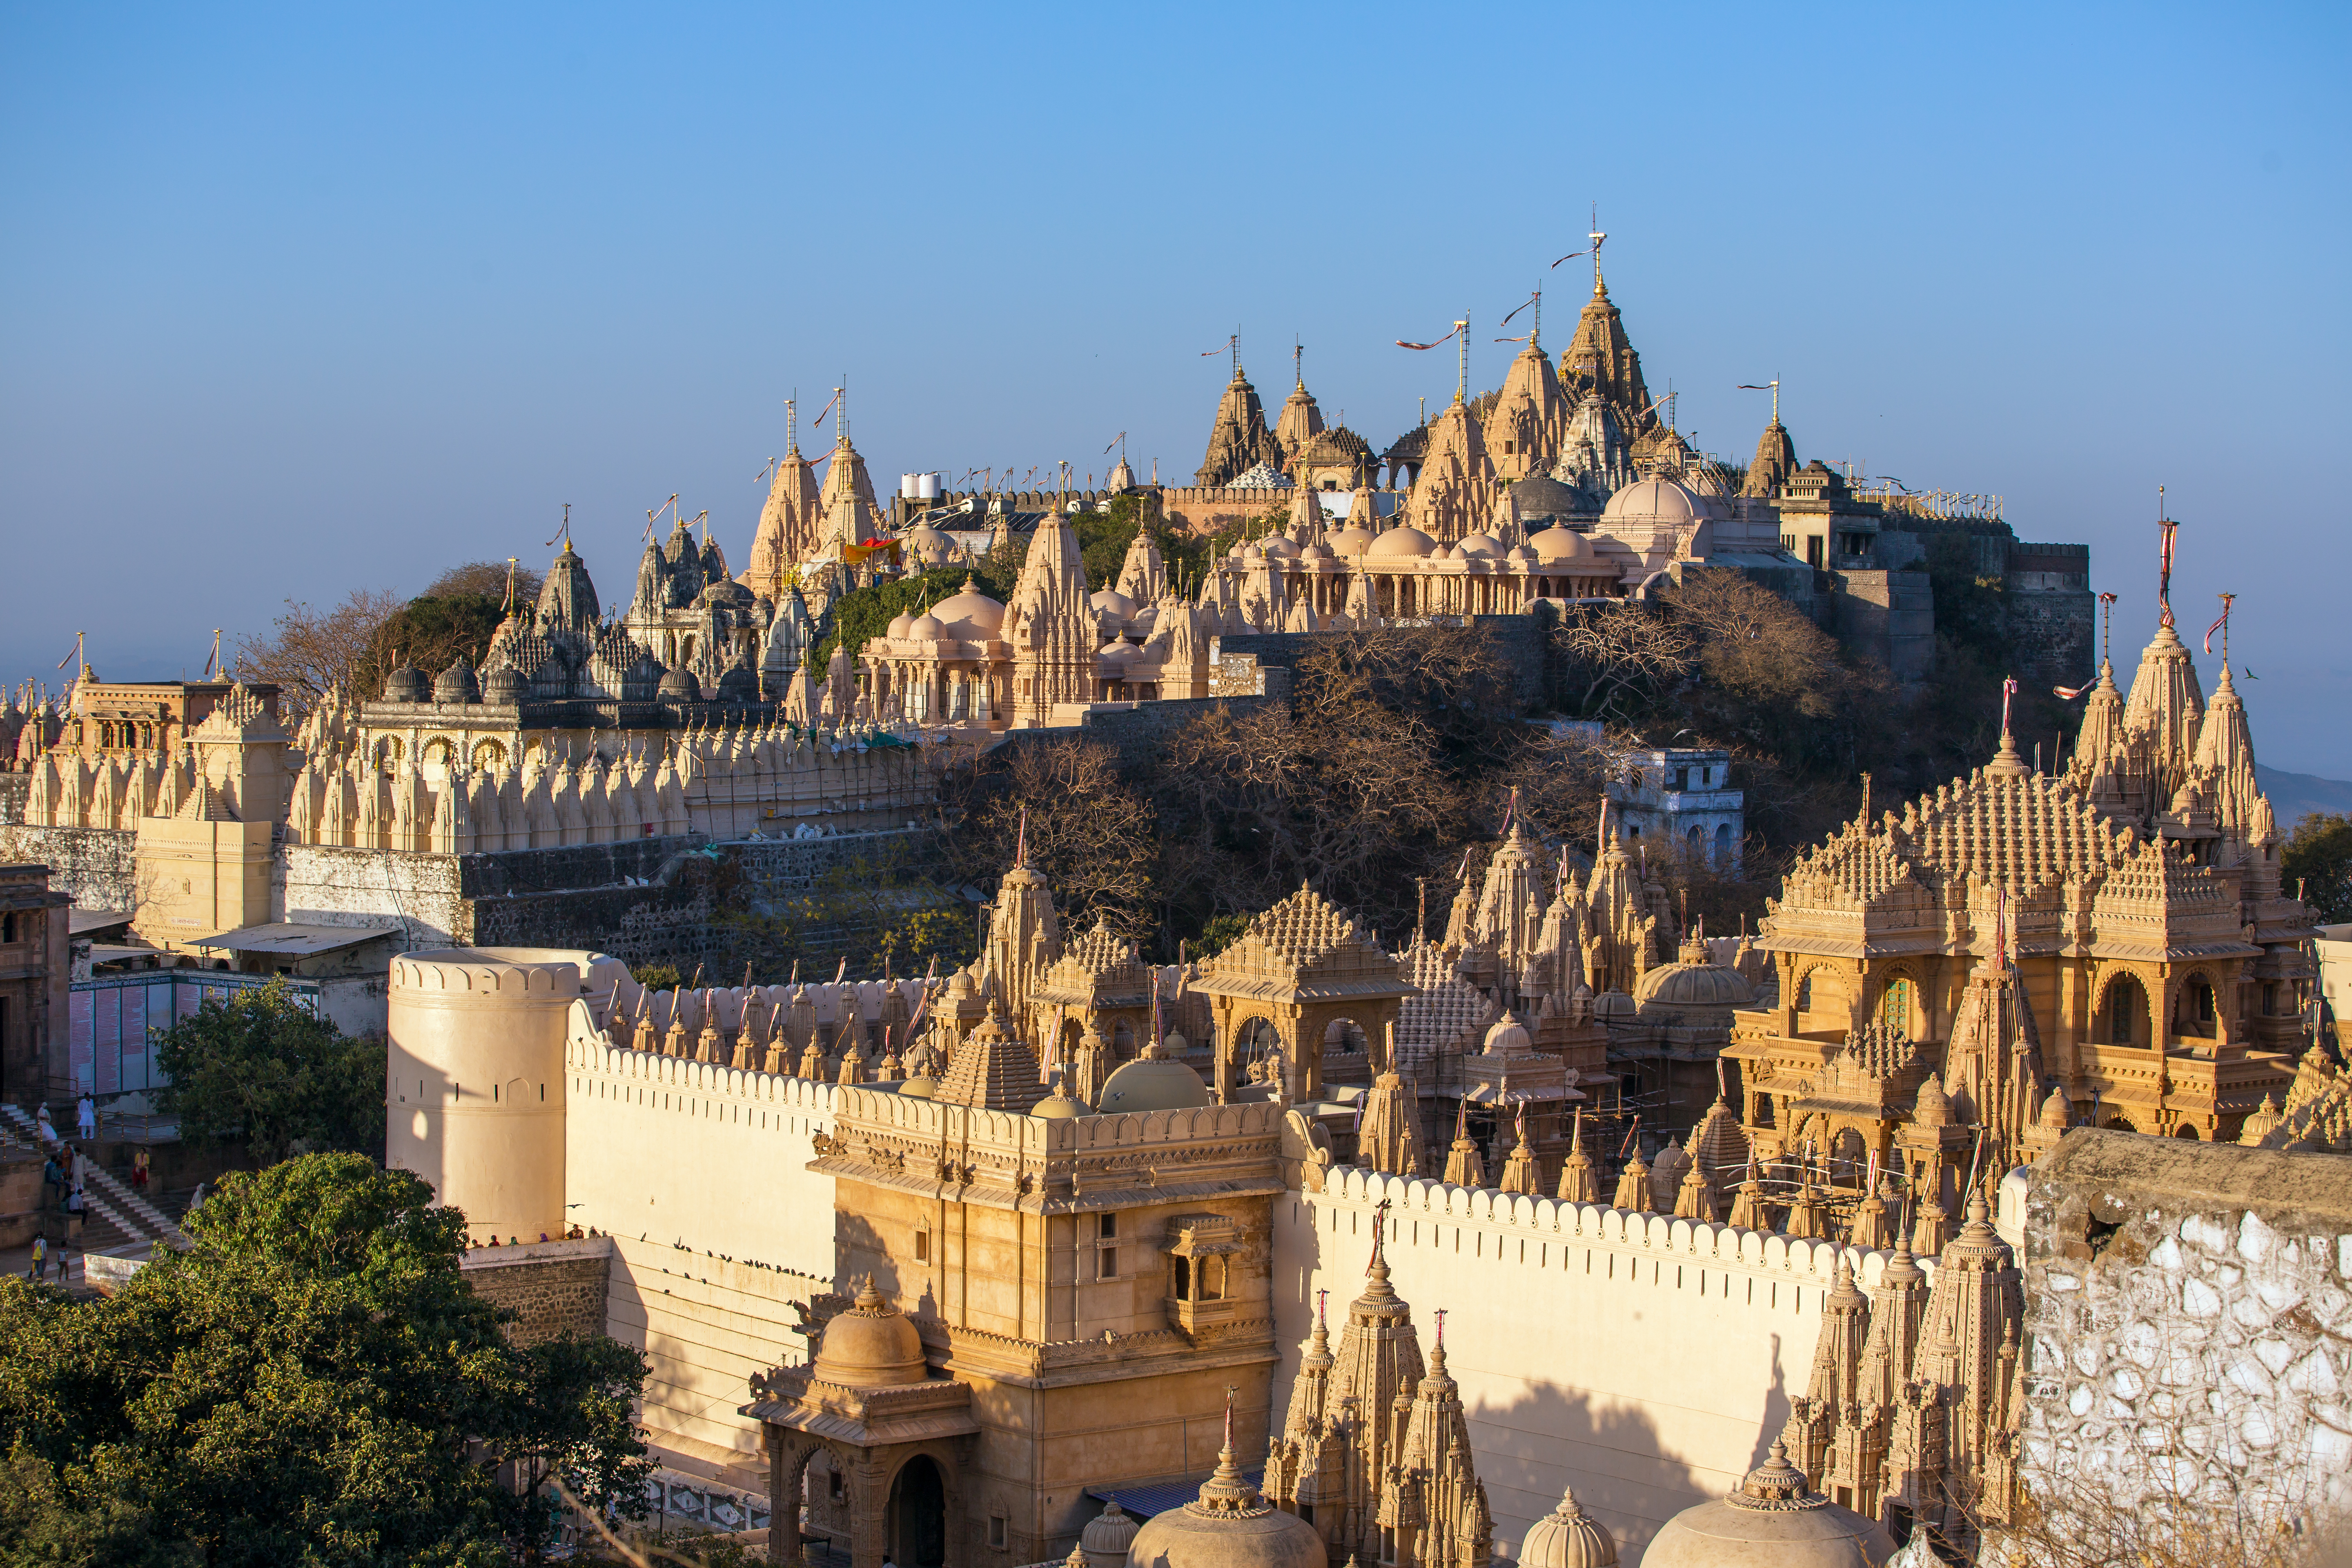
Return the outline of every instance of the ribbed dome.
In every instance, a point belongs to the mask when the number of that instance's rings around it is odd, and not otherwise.
[[[699,685],[694,676],[682,667],[670,668],[663,677],[659,688],[659,694],[662,698],[682,700],[698,700],[700,696]]]
[[[1737,1008],[1748,1005],[1753,1000],[1753,990],[1746,979],[1729,967],[1706,963],[1676,963],[1652,968],[1636,983],[1635,1002],[1670,1006]]]
[[[1517,1560],[1518,1568],[1614,1568],[1619,1560],[1612,1535],[1579,1506],[1570,1488],[1552,1513],[1532,1523],[1522,1542]]]
[[[1931,1072],[1918,1090],[1915,1105],[1914,1122],[1922,1127],[1941,1127],[1949,1123],[1951,1115],[1948,1098],[1937,1076]]]
[[[961,592],[934,606],[931,612],[947,626],[959,640],[984,641],[998,637],[1005,614],[1005,605],[978,592],[971,578],[968,578]]]
[[[1126,1559],[1129,1568],[1328,1568],[1328,1553],[1318,1530],[1294,1514],[1270,1505],[1238,1474],[1229,1445],[1221,1454],[1218,1467],[1195,1500],[1156,1515],[1139,1529],[1130,1542]]]
[[[1878,1524],[1810,1490],[1805,1475],[1788,1462],[1782,1444],[1775,1442],[1770,1457],[1726,1498],[1684,1510],[1664,1524],[1642,1555],[1643,1568],[1725,1568],[1732,1563],[1755,1568],[1881,1568],[1895,1552],[1895,1543]]]
[[[1083,1102],[1068,1096],[1058,1085],[1055,1091],[1032,1108],[1029,1114],[1040,1119],[1054,1120],[1074,1120],[1092,1113]]]
[[[420,703],[430,700],[430,682],[425,672],[412,666],[403,665],[390,673],[383,687],[383,701]]]
[[[1594,1006],[1595,1017],[1602,1019],[1631,1019],[1635,1016],[1637,1009],[1633,998],[1619,991],[1613,989],[1601,993],[1595,1000]]]
[[[1088,1522],[1081,1532],[1079,1545],[1091,1563],[1122,1562],[1139,1528],[1139,1521],[1114,1500],[1107,1505],[1103,1513]]]
[[[1117,1068],[1105,1082],[1097,1108],[1104,1115],[1208,1106],[1212,1101],[1206,1086],[1197,1072],[1181,1062],[1168,1059],[1160,1046],[1147,1046],[1139,1058]]]
[[[880,1296],[869,1273],[853,1306],[825,1325],[812,1371],[818,1380],[849,1387],[898,1386],[923,1382],[928,1375],[918,1331],[897,1307]]]
[[[488,671],[482,681],[483,701],[504,705],[519,704],[523,699],[527,685],[520,673],[510,664],[501,661]]]
[[[1415,527],[1405,525],[1384,531],[1374,540],[1367,552],[1370,557],[1427,557],[1436,550],[1436,541]]]
[[[433,700],[437,703],[471,703],[479,700],[479,689],[474,670],[463,658],[459,657],[435,679]]]
[[[1595,554],[1590,541],[1583,535],[1558,524],[1531,535],[1529,546],[1539,562],[1559,562],[1590,559]]]

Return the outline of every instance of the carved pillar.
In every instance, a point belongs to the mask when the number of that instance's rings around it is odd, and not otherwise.
[[[769,1488],[770,1522],[768,1561],[776,1563],[798,1563],[803,1556],[803,1516],[805,1471],[815,1447],[804,1440],[785,1436],[781,1429],[769,1425],[763,1434],[769,1459]]]
[[[849,1521],[851,1568],[879,1568],[888,1552],[887,1528],[887,1497],[884,1468],[873,1453],[856,1449],[854,1458],[845,1457],[846,1510]]]

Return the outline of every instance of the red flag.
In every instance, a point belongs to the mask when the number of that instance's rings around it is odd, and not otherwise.
[[[1417,351],[1427,351],[1441,346],[1454,337],[1463,330],[1462,324],[1457,323],[1454,330],[1440,339],[1428,342],[1414,342],[1402,340],[1394,340],[1397,346]]]
[[[2208,656],[2213,652],[2212,639],[2216,632],[2224,632],[2235,595],[2231,594],[2221,594],[2218,595],[2223,601],[2223,609],[2221,616],[2209,628],[2204,639],[2203,650]]]

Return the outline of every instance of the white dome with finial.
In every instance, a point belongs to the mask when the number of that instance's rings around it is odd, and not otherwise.
[[[1531,1524],[1521,1544],[1517,1559],[1518,1568],[1615,1568],[1619,1559],[1612,1534],[1580,1507],[1570,1487],[1552,1513]]]
[[[1664,1524],[1642,1555],[1643,1568],[1882,1568],[1895,1553],[1895,1542],[1877,1522],[1832,1502],[1811,1489],[1806,1475],[1788,1461],[1783,1444],[1775,1441],[1769,1458],[1724,1498],[1685,1509]]]

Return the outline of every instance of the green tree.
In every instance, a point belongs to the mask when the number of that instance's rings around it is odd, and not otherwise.
[[[193,1543],[161,1537],[150,1511],[106,1493],[80,1468],[60,1476],[35,1454],[20,1447],[0,1468],[0,1558],[20,1568],[198,1568],[204,1560]]]
[[[172,1081],[160,1096],[164,1113],[177,1115],[184,1137],[240,1141],[257,1162],[265,1163],[311,1150],[350,1150],[380,1157],[384,1147],[383,1053],[380,1037],[345,1037],[331,1021],[311,1014],[282,979],[262,988],[239,991],[226,1000],[207,999],[194,1016],[180,1020],[155,1037],[156,1063]]]
[[[84,1303],[12,1278],[0,1285],[0,1438],[16,1457],[35,1500],[24,1534],[100,1533],[127,1510],[151,1517],[156,1541],[191,1544],[210,1568],[275,1565],[497,1564],[541,1555],[554,1514],[545,1495],[556,1477],[585,1503],[640,1513],[647,1462],[628,1419],[646,1369],[637,1352],[599,1337],[518,1349],[502,1337],[507,1315],[475,1295],[460,1271],[464,1215],[436,1206],[424,1180],[348,1153],[308,1155],[257,1173],[232,1173],[187,1223],[192,1250],[160,1254],[112,1297]]]
[[[2300,887],[2302,899],[2314,909],[2322,923],[2352,922],[2352,816],[2313,813],[2305,816],[2287,839],[2283,857],[2283,879],[2285,890],[2293,894]]]

